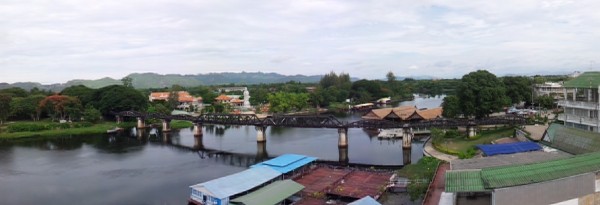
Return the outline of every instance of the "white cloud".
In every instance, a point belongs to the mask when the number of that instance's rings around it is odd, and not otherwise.
[[[228,71],[271,71],[286,74],[321,74],[329,70],[349,72],[353,76],[364,78],[382,78],[390,68],[399,75],[433,75],[437,77],[457,77],[475,69],[487,68],[498,74],[570,70],[581,70],[589,67],[589,61],[600,62],[597,39],[600,34],[600,13],[595,11],[600,5],[598,1],[584,0],[580,1],[558,0],[539,1],[529,0],[489,1],[403,1],[391,0],[369,1],[335,1],[317,0],[295,1],[268,1],[214,0],[199,1],[167,0],[150,1],[134,0],[108,0],[91,3],[86,1],[68,0],[45,1],[7,0],[0,4],[0,82],[32,81],[49,82],[61,82],[74,78],[94,79],[107,76],[117,78],[132,72],[148,72],[189,74]]]

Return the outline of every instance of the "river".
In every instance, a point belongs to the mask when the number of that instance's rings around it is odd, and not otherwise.
[[[361,129],[348,129],[349,144],[347,149],[338,149],[337,144],[337,129],[287,128],[267,128],[267,142],[263,144],[256,144],[256,132],[253,127],[243,126],[204,126],[204,134],[202,138],[194,138],[190,129],[174,131],[166,137],[152,130],[138,138],[136,132],[115,136],[107,135],[64,137],[49,139],[30,139],[0,142],[0,204],[127,204],[184,204],[189,196],[188,186],[238,172],[257,162],[287,153],[303,154],[317,157],[322,160],[346,163],[385,165],[401,165],[405,162],[415,162],[422,157],[423,142],[414,139],[412,149],[403,151],[400,140],[379,140],[375,137],[371,137]],[[442,97],[426,98],[417,97],[414,101],[399,103],[403,105],[416,105],[420,108],[440,106]],[[353,121],[361,119],[359,115],[351,114],[340,118],[344,121]],[[211,151],[205,152],[192,151],[190,147],[202,147]]]

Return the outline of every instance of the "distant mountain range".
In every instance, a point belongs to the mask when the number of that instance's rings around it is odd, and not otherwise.
[[[154,88],[160,88],[169,87],[175,84],[188,87],[203,85],[223,85],[232,84],[241,85],[245,84],[276,83],[282,83],[292,81],[307,83],[315,83],[320,81],[322,75],[313,75],[309,76],[301,75],[285,75],[274,73],[252,72],[244,72],[238,73],[227,72],[223,73],[214,73],[191,75],[186,75],[170,74],[164,75],[153,73],[134,73],[127,76],[133,79],[133,83],[134,87],[139,89]],[[35,82],[20,82],[11,84],[7,83],[0,83],[0,89],[12,87],[18,87],[29,90],[35,87],[41,89],[50,90],[58,92],[67,87],[75,85],[84,85],[91,88],[99,88],[112,85],[122,84],[121,80],[107,77],[95,80],[72,80],[65,83],[51,84],[45,85]],[[358,80],[354,78],[351,80]]]

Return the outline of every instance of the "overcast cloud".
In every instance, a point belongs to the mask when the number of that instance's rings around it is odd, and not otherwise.
[[[428,75],[438,77],[458,77],[476,69],[487,69],[499,75],[596,69],[599,65],[600,41],[600,1],[586,0],[571,1],[565,0],[534,1],[522,0],[487,1],[458,0],[452,1],[405,1],[395,0],[317,1],[155,0],[105,0],[99,1],[63,0],[0,0],[0,82],[36,81],[46,83],[63,82],[72,79],[120,78],[132,72],[147,72],[185,74],[216,72],[256,71],[312,75],[332,71],[349,73],[353,77],[377,79],[384,78],[386,72],[391,70],[398,76]]]

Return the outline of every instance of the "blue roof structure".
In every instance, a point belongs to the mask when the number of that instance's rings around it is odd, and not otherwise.
[[[241,172],[202,183],[195,185],[189,187],[195,189],[202,192],[204,190],[208,191],[213,196],[222,199],[244,192],[263,184],[281,175],[281,173],[275,170],[268,167],[258,167],[254,168],[251,168]]]
[[[285,174],[305,165],[310,163],[316,160],[318,158],[294,154],[285,154],[267,161],[262,162],[251,166],[252,167],[269,167],[283,174]]]
[[[370,196],[367,196],[363,198],[353,202],[347,205],[382,205]]]
[[[542,147],[536,143],[532,142],[516,142],[514,143],[499,144],[483,145],[475,145],[487,156],[491,156],[501,154],[511,154],[516,153],[533,151],[537,151],[542,149]]]

